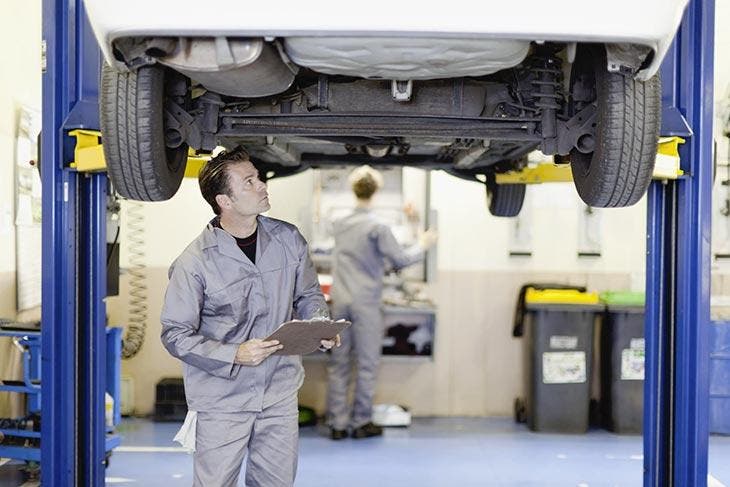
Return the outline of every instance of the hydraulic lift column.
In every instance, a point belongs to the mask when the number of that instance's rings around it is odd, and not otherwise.
[[[42,326],[41,483],[50,486],[104,486],[105,434],[104,410],[106,375],[105,353],[106,347],[105,327],[106,251],[105,225],[106,205],[106,174],[80,173],[69,168],[75,141],[67,132],[76,128],[98,129],[98,88],[100,52],[87,20],[81,0],[43,0],[43,116],[41,166],[43,193],[43,223]]]
[[[644,413],[644,485],[654,487],[707,485],[709,378],[709,351],[708,344],[710,280],[711,204],[713,169],[713,149],[712,130],[713,90],[714,0],[691,0],[674,43],[662,66],[663,100],[662,135],[686,136],[686,143],[680,148],[681,168],[687,176],[677,180],[652,183],[648,196],[647,224],[646,315],[646,367]]]

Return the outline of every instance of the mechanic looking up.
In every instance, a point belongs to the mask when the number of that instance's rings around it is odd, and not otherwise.
[[[262,341],[281,324],[295,317],[303,319],[327,317],[328,312],[305,241],[294,225],[259,214],[270,209],[266,185],[243,149],[238,148],[211,159],[198,174],[201,193],[216,215],[197,237],[171,265],[161,319],[163,344],[172,355],[183,361],[186,398],[194,427],[194,486],[236,486],[243,461],[246,456],[246,486],[293,486],[298,458],[298,423],[297,394],[304,377],[300,356],[271,354],[283,347],[276,341]],[[339,340],[321,342],[323,349],[332,348]]]
[[[404,248],[398,243],[389,227],[379,220],[371,208],[373,196],[383,185],[382,175],[367,165],[353,171],[349,181],[357,201],[354,211],[333,223],[333,232],[335,237],[333,280],[331,293],[333,319],[348,319],[353,324],[341,334],[342,346],[332,350],[328,366],[328,407],[330,439],[339,440],[348,437],[348,427],[353,438],[363,438],[382,435],[382,428],[372,423],[372,406],[382,345],[383,329],[381,306],[383,279],[387,259],[397,270],[424,259],[425,251],[436,242],[437,236],[433,230],[428,230],[420,235],[418,244],[410,248]],[[351,362],[354,358],[356,365],[356,376],[354,402],[351,408],[347,401],[347,392],[350,381]]]

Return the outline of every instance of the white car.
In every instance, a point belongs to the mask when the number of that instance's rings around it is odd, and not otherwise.
[[[242,145],[270,178],[328,165],[408,165],[441,170],[485,185],[492,214],[512,217],[521,210],[525,185],[496,185],[495,174],[525,167],[527,153],[537,149],[571,166],[578,193],[588,205],[598,207],[628,206],[640,200],[650,182],[659,132],[661,107],[658,69],[677,29],[688,0],[545,1],[421,2],[277,2],[134,0],[85,0],[86,9],[105,58],[100,95],[101,127],[108,170],[117,191],[124,197],[148,201],[169,199],[181,183],[189,147],[201,152]]]

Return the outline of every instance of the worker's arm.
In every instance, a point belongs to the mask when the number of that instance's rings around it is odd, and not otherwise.
[[[306,242],[302,235],[297,231],[294,232],[294,242],[299,261],[297,267],[293,303],[296,314],[300,319],[325,318],[329,318],[329,310],[321,290],[315,267],[310,257],[308,247]]]
[[[405,248],[400,245],[395,238],[391,230],[385,225],[379,225],[375,231],[374,236],[379,252],[389,260],[397,270],[406,267],[422,260],[425,256],[425,250],[435,242],[435,233],[431,232],[424,233],[425,238],[420,238],[418,244]]]
[[[203,278],[196,272],[193,260],[183,256],[171,266],[169,274],[170,279],[165,296],[161,317],[162,328],[161,335],[162,343],[171,355],[212,375],[224,378],[232,378],[237,367],[235,363],[240,344],[226,343],[206,337],[199,333],[201,310],[203,306],[204,292]]]

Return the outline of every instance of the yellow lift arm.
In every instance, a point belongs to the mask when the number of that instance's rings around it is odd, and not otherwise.
[[[70,135],[76,137],[76,146],[74,152],[74,160],[69,166],[80,172],[89,172],[106,170],[100,131],[78,129],[70,132]],[[569,164],[542,163],[535,166],[516,171],[496,175],[496,184],[537,184],[551,182],[572,182],[572,174]],[[681,137],[664,137],[659,140],[656,162],[653,175],[654,179],[677,179],[683,172],[679,167],[678,145],[685,142]],[[200,169],[210,156],[197,154],[191,148],[188,159],[184,177],[197,177]]]
[[[75,169],[80,172],[94,172],[106,170],[106,164],[103,152],[103,147],[101,141],[101,133],[98,131],[81,129],[77,129],[69,132],[71,136],[76,137],[76,145],[74,151],[74,161],[70,162],[70,167]],[[197,155],[194,150],[190,150],[189,153],[185,173],[185,177],[197,178],[200,169],[211,157],[207,155]]]
[[[536,184],[550,182],[572,182],[572,172],[569,164],[542,163],[534,166],[525,168],[519,171],[513,171],[496,175],[496,184]],[[661,180],[676,179],[683,175],[680,165],[678,146],[686,141],[679,137],[663,137],[659,140],[653,178]]]

